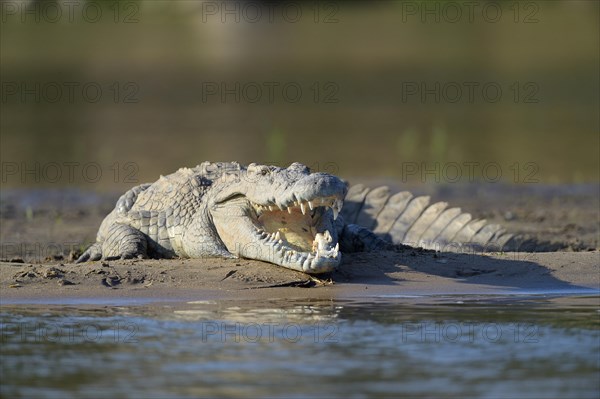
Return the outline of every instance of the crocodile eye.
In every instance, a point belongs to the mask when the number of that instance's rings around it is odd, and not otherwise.
[[[303,164],[296,162],[288,166],[288,170],[293,171],[299,174],[310,174],[311,172],[310,168]]]
[[[270,173],[271,170],[270,169],[268,166],[262,166],[257,172],[264,176]]]

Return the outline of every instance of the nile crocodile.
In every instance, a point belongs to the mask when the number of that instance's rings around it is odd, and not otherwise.
[[[485,220],[475,220],[458,208],[447,208],[447,203],[441,202],[429,205],[429,197],[415,197],[406,191],[391,195],[387,186],[370,190],[359,184],[348,189],[347,183],[335,176],[324,173],[312,173],[305,165],[295,163],[286,168],[254,164],[244,166],[237,163],[204,163],[192,168],[183,168],[150,184],[143,184],[131,189],[119,198],[114,209],[103,221],[97,235],[97,241],[79,258],[78,262],[106,259],[142,257],[162,258],[239,257],[261,260],[311,274],[328,272],[340,265],[341,253],[384,249],[399,245],[407,245],[439,250],[459,249],[465,246],[500,250],[514,238],[498,225],[486,224]]]

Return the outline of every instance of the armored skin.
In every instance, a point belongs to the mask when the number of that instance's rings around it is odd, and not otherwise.
[[[408,191],[391,195],[387,186],[371,190],[361,185],[353,186],[348,190],[346,182],[335,176],[324,173],[312,173],[305,165],[295,163],[286,168],[254,164],[244,166],[235,162],[219,163],[205,162],[193,168],[183,168],[153,183],[136,186],[120,197],[114,209],[101,224],[96,241],[76,262],[108,259],[144,257],[159,258],[240,257],[264,261],[311,274],[330,272],[340,264],[342,253],[390,248],[399,244],[442,250],[456,250],[465,246],[501,249],[513,238],[497,225],[486,225],[485,221],[471,220],[471,216],[441,202],[429,206],[429,197],[413,197]]]

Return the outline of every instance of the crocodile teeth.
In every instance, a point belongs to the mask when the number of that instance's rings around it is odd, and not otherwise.
[[[339,214],[339,210],[337,208],[333,207],[332,210],[333,210],[333,214],[334,220],[337,220],[338,214]]]
[[[333,256],[336,257],[337,257],[339,253],[339,244],[338,242],[334,248],[333,252]]]
[[[288,207],[287,210],[290,215],[292,212],[292,211],[291,207]]]
[[[313,205],[312,201],[308,201],[308,203],[310,210],[313,210],[314,209],[314,205]]]
[[[300,202],[300,207],[303,215],[307,214],[306,213],[306,208],[304,203],[302,202]]]
[[[278,230],[275,234],[275,239],[279,240],[280,242],[281,240],[281,236],[279,231]]]
[[[334,220],[336,220],[341,209],[343,205],[343,202],[340,200],[335,200],[333,204],[332,203],[332,207],[334,218]]]

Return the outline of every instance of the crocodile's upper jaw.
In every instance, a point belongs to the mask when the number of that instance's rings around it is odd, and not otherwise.
[[[210,213],[219,236],[229,252],[241,257],[265,261],[296,270],[312,274],[328,272],[337,267],[341,261],[337,233],[333,223],[343,204],[344,189],[337,193],[325,196],[314,196],[309,199],[299,199],[282,205],[252,203],[246,196],[240,196],[215,205]]]

